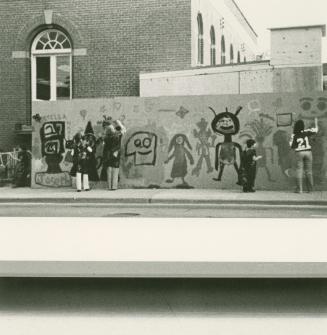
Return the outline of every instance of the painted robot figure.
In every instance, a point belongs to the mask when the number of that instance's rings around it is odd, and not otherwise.
[[[213,111],[215,116],[211,124],[213,131],[224,136],[224,142],[216,144],[215,168],[218,172],[218,177],[212,179],[217,181],[221,181],[224,169],[226,165],[233,165],[237,173],[238,178],[237,180],[237,184],[240,185],[242,184],[240,175],[239,170],[239,166],[237,162],[237,150],[240,158],[242,151],[241,145],[237,143],[232,141],[232,136],[238,133],[240,128],[240,124],[237,117],[238,113],[243,109],[240,105],[234,114],[230,113],[227,108],[225,112],[217,114],[212,107],[208,107]]]
[[[182,183],[179,187],[187,187],[189,186],[185,180],[185,176],[187,175],[187,158],[192,166],[194,164],[194,160],[192,155],[189,150],[185,146],[185,145],[191,150],[193,150],[187,138],[184,134],[176,134],[172,139],[169,145],[168,154],[173,150],[173,152],[168,158],[165,162],[167,164],[170,160],[174,159],[174,160],[171,172],[171,179],[166,180],[167,183],[173,183],[175,178],[181,178]]]

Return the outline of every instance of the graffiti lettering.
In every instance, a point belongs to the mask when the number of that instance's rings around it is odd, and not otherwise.
[[[68,117],[64,114],[49,114],[51,115],[47,115],[41,118],[45,121],[57,121],[66,120],[67,118]]]
[[[64,172],[58,173],[53,174],[45,172],[38,172],[40,173],[35,173],[35,184],[47,187],[52,187],[56,188],[61,187],[71,187],[72,185],[72,181],[70,176],[68,172]]]

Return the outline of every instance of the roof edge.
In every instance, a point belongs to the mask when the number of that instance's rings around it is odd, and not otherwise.
[[[257,38],[258,36],[258,35],[254,29],[245,16],[240,8],[237,4],[235,0],[231,0],[234,5],[244,19],[247,24],[251,30],[255,35]]]
[[[297,26],[279,27],[269,28],[267,29],[271,31],[280,30],[299,29],[314,28],[321,28],[323,37],[327,36],[326,35],[326,25],[324,24],[320,24],[316,25],[311,25]]]

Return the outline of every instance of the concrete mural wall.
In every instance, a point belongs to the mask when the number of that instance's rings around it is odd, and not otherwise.
[[[103,132],[102,121],[109,117],[122,120],[128,130],[122,141],[120,188],[206,188],[237,189],[238,171],[240,160],[239,154],[247,139],[254,138],[258,143],[257,153],[264,158],[258,162],[256,189],[290,189],[294,183],[294,154],[288,144],[294,121],[300,118],[304,119],[307,126],[311,126],[316,115],[319,120],[320,131],[312,140],[314,161],[313,168],[316,189],[327,189],[327,94],[314,93],[235,95],[149,98],[81,99],[58,102],[37,102],[33,104],[32,169],[32,187],[73,187],[74,182],[69,173],[72,166],[72,160],[70,147],[72,138],[77,131],[93,132],[95,153],[92,178],[95,187],[105,187],[105,182],[98,181],[102,174],[102,156],[103,146],[101,138]]]
[[[217,95],[226,94],[281,93],[317,91],[322,91],[323,87],[322,77],[322,66],[292,67],[275,68],[266,61],[249,64],[237,64],[233,65],[180,71],[157,73],[148,73],[140,74],[140,96],[145,97],[168,96]]]

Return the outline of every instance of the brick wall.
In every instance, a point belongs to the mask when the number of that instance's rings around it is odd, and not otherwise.
[[[78,0],[25,0],[10,1],[0,1],[0,26],[2,33],[0,37],[0,72],[1,76],[0,89],[0,121],[3,129],[0,135],[0,149],[9,150],[20,139],[13,133],[15,123],[29,123],[31,114],[30,60],[26,58],[11,58],[14,51],[29,51],[31,41],[41,27],[45,27],[44,10],[53,10],[52,23],[62,27],[71,35],[74,48],[86,48],[87,55],[73,57],[73,98],[96,97],[139,96],[139,72],[176,70],[189,68],[191,63],[191,5],[189,0],[172,1],[168,0],[100,0],[96,1]]]

